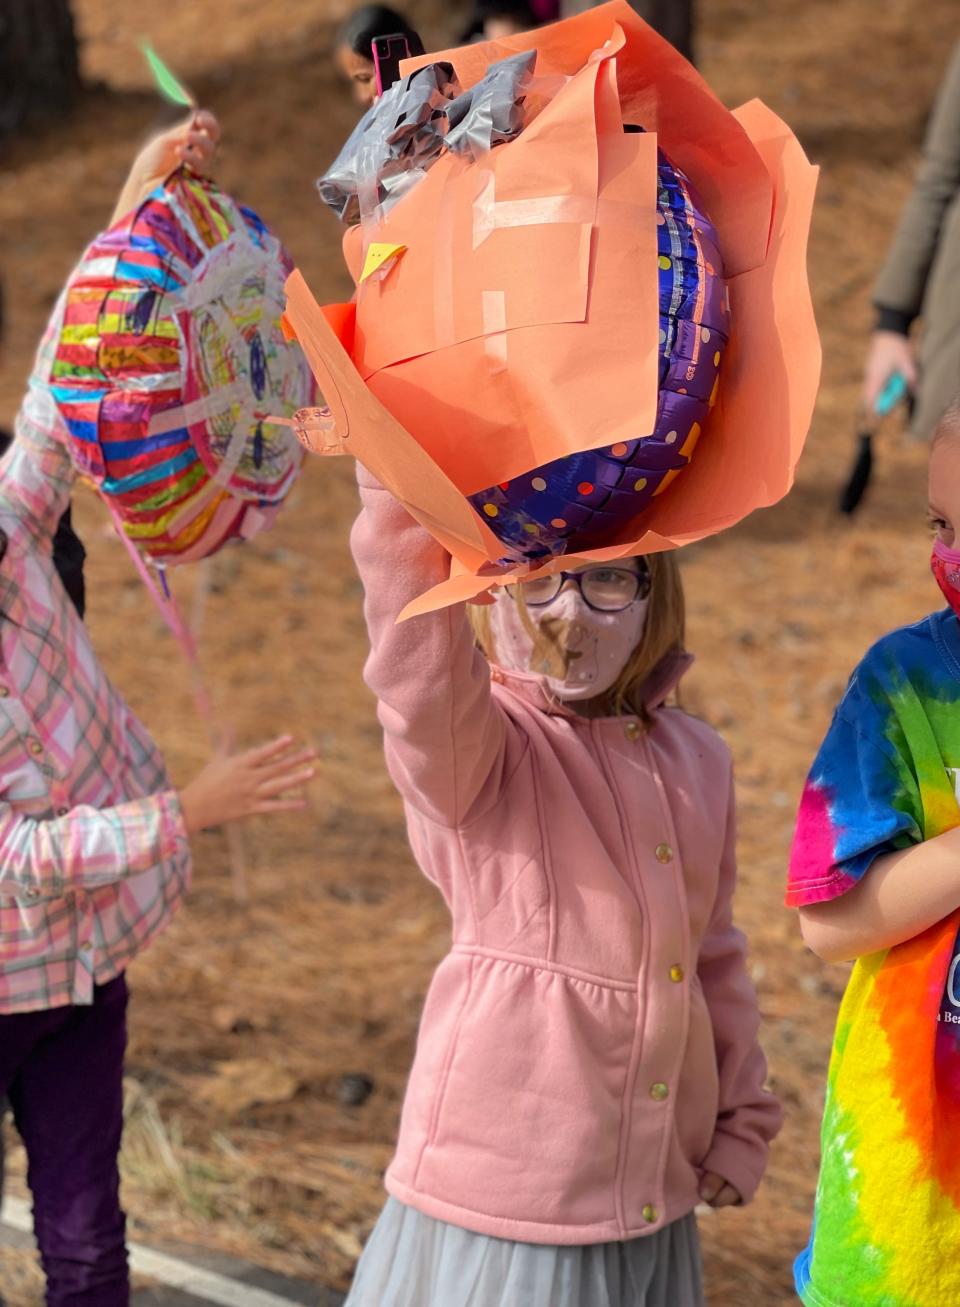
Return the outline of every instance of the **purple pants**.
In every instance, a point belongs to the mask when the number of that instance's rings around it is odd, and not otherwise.
[[[118,1156],[122,1130],[122,1081],[126,1034],[127,985],[123,975],[96,989],[93,1005],[0,1015],[0,1099],[7,1095],[28,1157],[28,1179],[33,1199],[35,1234],[47,1280],[47,1307],[128,1307],[129,1293],[124,1216],[119,1203]]]

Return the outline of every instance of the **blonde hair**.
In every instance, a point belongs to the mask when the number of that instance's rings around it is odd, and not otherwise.
[[[650,572],[650,593],[643,632],[615,683],[602,698],[602,706],[609,715],[635,714],[648,726],[653,723],[640,695],[643,685],[666,657],[685,650],[685,604],[680,571],[675,551],[642,556]],[[489,661],[497,662],[489,605],[471,605],[468,609],[471,625],[478,645]],[[521,583],[514,588],[521,619],[531,635],[535,637],[535,628],[524,600]]]

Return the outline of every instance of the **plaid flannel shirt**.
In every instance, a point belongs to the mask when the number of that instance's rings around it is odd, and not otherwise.
[[[111,980],[167,923],[189,885],[191,862],[181,809],[156,745],[106,676],[52,563],[52,537],[70,496],[74,472],[47,382],[60,317],[53,313],[16,426],[15,444],[0,465],[0,527],[9,539],[0,567],[0,1014],[92,1002],[94,985]]]

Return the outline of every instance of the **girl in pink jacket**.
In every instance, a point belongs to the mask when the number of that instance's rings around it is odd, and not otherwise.
[[[683,602],[676,560],[669,553],[580,569],[513,588],[483,608],[457,607],[395,624],[405,603],[448,575],[449,561],[440,547],[361,469],[362,510],[351,539],[364,586],[371,650],[365,677],[378,698],[389,770],[403,798],[413,853],[451,907],[453,944],[430,985],[402,1116],[398,1148],[385,1180],[390,1196],[359,1264],[347,1307],[692,1307],[704,1303],[694,1209],[701,1200],[719,1206],[748,1201],[759,1183],[782,1114],[764,1085],[766,1064],[757,1040],[759,1014],[730,910],[735,879],[732,777],[728,750],[708,726],[666,703],[690,660],[683,650]]]

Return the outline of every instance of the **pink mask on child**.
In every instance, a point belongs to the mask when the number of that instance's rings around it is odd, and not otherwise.
[[[504,669],[544,676],[553,694],[562,701],[584,701],[602,695],[612,689],[644,632],[648,600],[638,599],[619,612],[602,612],[591,609],[574,586],[568,586],[548,605],[527,608],[527,613],[539,637],[535,642],[525,625],[517,601],[501,591],[491,611],[491,628],[498,662]]]
[[[934,542],[931,560],[931,570],[948,604],[955,613],[960,617],[960,550],[949,548],[938,537]]]

